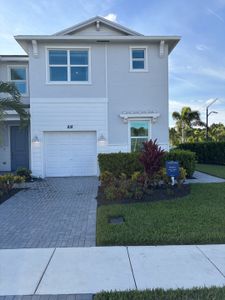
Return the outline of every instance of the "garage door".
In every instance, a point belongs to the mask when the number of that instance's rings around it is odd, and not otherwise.
[[[45,145],[45,174],[47,177],[68,176],[90,176],[97,175],[97,152],[96,145],[97,145],[95,132],[46,132],[44,141]]]

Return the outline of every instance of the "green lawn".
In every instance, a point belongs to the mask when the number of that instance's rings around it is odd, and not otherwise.
[[[202,164],[197,164],[196,166],[196,170],[199,171],[212,175],[222,178],[224,178],[225,180],[225,165],[218,165]]]
[[[216,183],[212,184],[193,184],[191,187],[191,195],[171,201],[163,201],[152,203],[146,203],[123,205],[114,205],[102,206],[98,208],[97,219],[97,245],[155,245],[178,244],[202,244],[225,243],[225,183]],[[112,216],[122,216],[126,219],[124,224],[108,224],[108,218]]]
[[[94,300],[179,300],[220,300],[225,299],[225,287],[221,288],[211,287],[213,288],[207,288],[183,290],[181,289],[173,290],[169,290],[165,291],[160,289],[153,290],[139,291],[117,292],[105,292],[95,295]]]

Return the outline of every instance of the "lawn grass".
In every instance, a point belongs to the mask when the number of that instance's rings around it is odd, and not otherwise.
[[[225,180],[225,165],[219,165],[203,164],[197,164],[196,166],[196,170],[199,171],[206,173],[210,175],[216,176],[222,178],[224,178]]]
[[[193,184],[191,187],[191,194],[185,197],[174,200],[149,203],[142,203],[125,205],[112,205],[102,206],[98,208],[97,217],[97,245],[162,245],[175,244],[208,244],[225,243],[225,183],[213,183],[211,184]],[[112,216],[123,216],[125,220],[124,224],[108,224],[108,218]]]
[[[100,293],[95,295],[94,300],[179,300],[220,300],[225,299],[225,287],[219,288],[214,287],[210,288],[198,288],[183,290],[184,289],[170,290],[165,291],[160,289],[152,290],[139,291],[117,292],[106,292]]]

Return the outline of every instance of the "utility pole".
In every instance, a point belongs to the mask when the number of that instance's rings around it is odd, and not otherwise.
[[[208,124],[208,119],[210,115],[210,114],[215,113],[219,113],[215,111],[213,111],[209,112],[209,107],[213,104],[219,99],[217,98],[216,98],[206,106],[206,141],[208,141],[208,133],[209,129]]]

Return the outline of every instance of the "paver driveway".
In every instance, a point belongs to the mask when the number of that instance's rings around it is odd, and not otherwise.
[[[38,182],[31,183],[29,189],[23,190],[12,197],[0,206],[0,248],[23,248],[68,247],[91,246],[95,246],[96,220],[96,197],[98,182],[97,177],[69,177],[67,178],[51,178]]]

